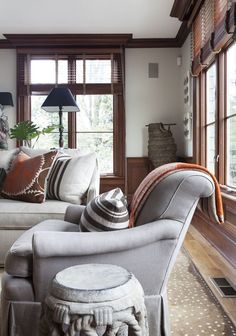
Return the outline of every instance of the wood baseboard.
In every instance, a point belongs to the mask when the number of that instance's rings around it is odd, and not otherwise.
[[[234,224],[226,220],[224,224],[218,224],[211,222],[198,208],[192,220],[193,226],[220,252],[235,268],[236,266],[236,236],[234,233]],[[226,217],[227,219],[227,212]]]

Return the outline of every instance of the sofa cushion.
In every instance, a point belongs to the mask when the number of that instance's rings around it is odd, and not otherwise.
[[[86,155],[71,157],[67,155],[59,155],[56,159],[52,169],[49,175],[47,188],[48,192],[48,198],[52,199],[56,199],[77,204],[82,204],[85,196],[90,184],[96,165],[96,153],[91,153]]]
[[[67,207],[72,204],[56,200],[47,200],[42,203],[30,203],[7,199],[0,199],[0,265],[4,265],[5,256],[8,250],[9,250],[13,243],[24,231],[30,228],[40,222],[49,219],[58,219],[63,220]]]
[[[36,231],[50,231],[75,232],[79,232],[79,226],[71,223],[60,220],[46,220],[36,225],[22,234],[15,242],[10,249],[7,254],[5,264],[5,269],[7,273],[13,276],[22,277],[28,277],[32,275],[32,257],[33,259],[32,250],[32,240],[33,236]]]
[[[89,203],[84,210],[80,220],[80,225],[81,231],[108,231],[124,229],[128,228],[129,221],[129,217],[125,199],[123,193],[119,187],[108,192],[101,194],[91,201]]]
[[[19,200],[28,202],[37,203],[42,203],[45,199],[45,186],[47,177],[56,155],[58,151],[53,151],[31,158],[23,152],[19,153],[14,161],[13,160],[12,166],[3,184],[2,191],[2,196],[7,198]]]
[[[7,172],[9,170],[12,160],[14,160],[15,156],[19,153],[19,149],[17,147],[16,149],[8,150],[0,150],[0,168],[4,168]]]
[[[71,204],[68,202],[63,202],[56,200],[47,200],[43,203],[33,203],[23,202],[15,200],[5,199],[0,199],[0,228],[3,229],[14,230],[12,229],[20,230],[27,229],[36,224],[44,220],[49,219],[63,219],[67,208]]]

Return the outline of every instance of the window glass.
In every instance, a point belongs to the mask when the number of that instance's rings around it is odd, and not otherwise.
[[[231,186],[236,188],[236,116],[233,117],[228,119],[227,122],[227,169],[226,167],[227,173],[227,185]]]
[[[113,95],[79,95],[75,97],[80,110],[77,114],[77,131],[113,131]]]
[[[51,84],[56,83],[56,64],[55,60],[31,60],[31,83],[33,84],[37,84],[46,83]]]
[[[83,60],[76,60],[76,83],[83,83]]]
[[[41,107],[47,96],[45,95],[37,96],[32,94],[31,99],[31,120],[38,126],[40,130],[48,126],[55,125],[59,125],[59,113],[52,113],[44,111]],[[41,134],[38,140],[35,144],[34,148],[44,148],[48,149],[53,148],[59,148],[59,133],[57,129],[50,134],[42,135]],[[68,147],[68,113],[63,113],[63,122],[64,130],[63,134],[64,142],[64,147]]]
[[[58,60],[58,83],[68,83],[68,61],[66,60]]]
[[[81,95],[76,97],[80,112],[76,113],[77,127],[77,147],[83,151],[90,152],[96,152],[99,160],[99,166],[101,173],[113,173],[113,95]]]
[[[207,127],[207,167],[211,172],[211,173],[215,174],[215,159],[216,155],[215,144],[215,126],[214,124]]]
[[[86,60],[86,83],[111,83],[111,61],[109,60]]]
[[[227,54],[227,115],[229,116],[233,114],[236,114],[236,60],[236,44],[233,45],[233,46],[228,49]]]
[[[111,60],[86,60],[84,64],[83,60],[77,60],[76,63],[76,82],[79,83],[83,83],[83,75],[84,69],[83,67],[85,63],[85,82],[85,83],[92,84],[90,83],[96,84],[111,83]]]
[[[113,172],[113,134],[111,133],[98,133],[92,132],[94,133],[77,133],[77,148],[83,152],[83,153],[92,152],[96,152],[97,154],[99,166],[100,173],[105,174],[112,174]]]
[[[235,63],[236,55],[236,44],[233,44],[227,51],[227,94],[227,108],[226,131],[227,137],[226,141],[227,147],[226,170],[226,184],[232,187],[236,187],[236,61]]]
[[[216,67],[215,63],[207,70],[206,75],[207,86],[206,95],[207,93],[206,99],[207,119],[207,124],[208,124],[215,121],[216,111]]]
[[[215,136],[216,129],[215,123],[216,115],[216,67],[215,63],[206,71],[206,139],[207,143],[206,150],[206,165],[209,170],[215,175],[215,167],[216,147],[216,134]]]

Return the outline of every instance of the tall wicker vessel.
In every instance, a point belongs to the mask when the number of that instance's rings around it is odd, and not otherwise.
[[[170,125],[167,130],[162,123],[153,123],[148,125],[149,138],[148,145],[148,156],[152,163],[155,168],[167,163],[176,161],[176,155],[177,147],[176,145],[170,129]]]

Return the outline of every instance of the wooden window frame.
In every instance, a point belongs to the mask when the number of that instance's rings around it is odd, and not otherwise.
[[[201,72],[198,77],[195,77],[193,85],[195,93],[194,98],[194,112],[193,110],[195,124],[194,145],[193,154],[194,152],[194,161],[206,167],[206,150],[207,148],[206,131],[206,72],[215,61],[217,73],[216,98],[217,102],[216,111],[216,118],[215,122],[216,126],[216,155],[220,155],[216,163],[216,176],[219,182],[222,186],[224,192],[229,191],[231,195],[236,196],[236,188],[228,187],[226,182],[226,173],[227,141],[227,120],[232,116],[227,116],[227,70],[227,62],[226,58],[227,51],[233,43],[231,39],[220,53],[215,56],[210,65]]]
[[[79,94],[84,94],[86,85],[86,94],[113,94],[113,144],[113,173],[101,175],[101,192],[111,189],[114,185],[119,187],[124,190],[125,188],[125,125],[124,86],[124,70],[123,68],[118,76],[122,76],[122,79],[112,84],[77,84],[69,79],[68,84],[56,84],[58,86],[68,86],[74,95]],[[86,52],[87,54],[91,53],[91,58],[101,54],[101,58],[112,52],[117,52],[120,56],[116,59],[122,64],[116,65],[122,67],[124,64],[124,50],[119,48],[89,49],[61,49],[56,50],[55,48],[41,49],[22,48],[17,50],[17,122],[31,119],[31,115],[30,96],[35,93],[40,94],[48,94],[55,84],[28,84],[25,87],[22,82],[22,60],[19,55],[32,55],[32,58],[39,59],[55,59],[55,54],[59,54],[58,59],[74,59]],[[68,148],[76,148],[76,112],[71,112],[68,117]],[[68,73],[73,67],[73,60],[69,64],[69,68]],[[24,73],[24,77],[30,77],[29,73]]]

